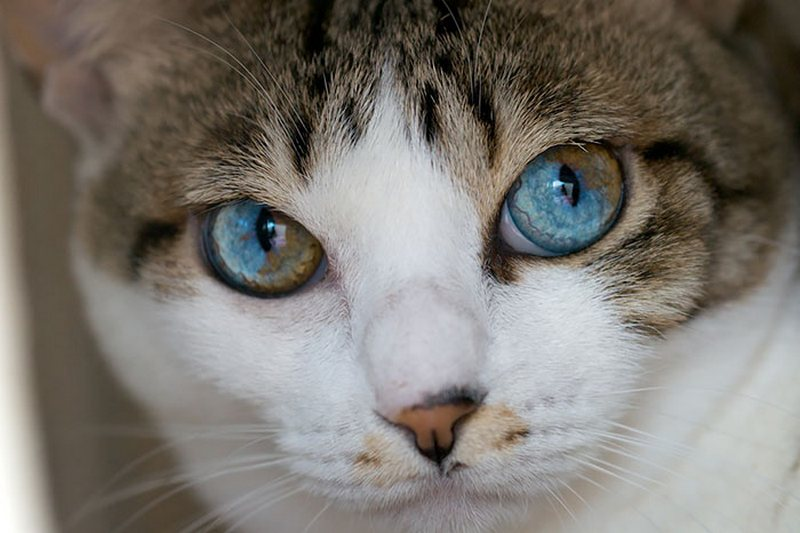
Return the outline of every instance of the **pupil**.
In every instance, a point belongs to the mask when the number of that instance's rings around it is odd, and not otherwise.
[[[256,223],[256,234],[259,240],[259,242],[265,252],[269,252],[273,246],[272,241],[275,236],[275,221],[269,209],[263,208],[260,213]]]
[[[572,207],[577,206],[580,198],[580,186],[579,181],[573,170],[568,165],[562,165],[559,172],[560,190],[562,194],[567,200]]]

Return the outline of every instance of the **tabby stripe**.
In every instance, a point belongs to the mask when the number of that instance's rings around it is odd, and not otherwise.
[[[724,185],[717,177],[713,166],[699,151],[683,141],[671,139],[658,141],[650,145],[643,150],[642,155],[645,161],[651,164],[673,160],[683,161],[693,166],[713,193],[716,212],[719,207],[717,203],[732,199],[736,200],[756,193],[756,191],[740,190]]]
[[[324,49],[328,42],[327,33],[327,26],[335,0],[310,0],[309,10],[310,10],[309,22],[305,32],[305,46],[308,56],[315,56],[321,53]]]
[[[382,32],[384,27],[384,10],[387,0],[379,0],[373,13],[371,21],[371,27],[374,35],[379,38],[382,36]]]
[[[460,0],[434,0],[434,5],[439,15],[439,18],[436,25],[436,36],[442,38],[455,33],[460,33],[463,26],[460,11],[462,1]]]
[[[675,159],[685,160],[705,173],[711,166],[701,157],[686,143],[680,140],[668,139],[655,142],[645,148],[642,153],[643,158],[649,163],[653,163]]]
[[[439,102],[439,91],[428,82],[422,90],[421,104],[422,126],[427,143],[432,145],[436,138],[439,132],[439,123],[436,108]]]
[[[341,109],[341,114],[344,124],[344,126],[349,135],[352,145],[355,145],[359,141],[363,134],[363,128],[357,114],[356,103],[354,99],[348,98],[343,105]]]
[[[137,233],[134,243],[129,252],[128,257],[128,261],[131,274],[134,279],[139,279],[141,268],[146,262],[149,256],[155,252],[163,249],[173,243],[181,233],[181,224],[174,223],[155,220],[152,220],[142,223]]]
[[[476,81],[469,93],[468,102],[472,109],[475,117],[485,130],[487,147],[490,163],[493,162],[496,146],[496,128],[495,115],[491,100],[487,84]]]
[[[453,74],[454,69],[453,65],[452,60],[449,56],[443,54],[436,57],[434,61],[435,68],[444,76],[449,76]]]
[[[307,176],[307,166],[310,149],[311,126],[307,117],[298,113],[296,113],[292,120],[292,127],[289,133],[291,146],[295,168],[299,175],[305,179]]]

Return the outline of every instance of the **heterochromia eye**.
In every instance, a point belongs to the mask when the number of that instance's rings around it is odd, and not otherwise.
[[[537,157],[525,168],[508,193],[502,210],[499,231],[502,240],[514,251],[539,256],[557,256],[570,254],[586,248],[600,239],[610,230],[620,212],[623,196],[623,183],[621,167],[613,153],[598,144],[581,146],[563,145],[551,148]]]
[[[202,236],[204,253],[209,264],[223,281],[235,289],[248,294],[265,297],[278,297],[285,296],[321,278],[326,267],[325,254],[319,241],[300,224],[290,218],[263,205],[250,201],[241,201],[217,208],[204,219]]]

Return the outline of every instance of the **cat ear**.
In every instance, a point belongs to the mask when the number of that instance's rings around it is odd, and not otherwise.
[[[748,2],[747,0],[678,0],[678,3],[692,14],[713,31],[722,34],[726,34],[732,32],[736,27],[738,21]]]
[[[211,0],[118,0],[0,0],[0,28],[7,36],[12,53],[39,85],[44,109],[68,129],[78,139],[85,151],[106,153],[118,140],[126,122],[126,114],[142,91],[154,78],[178,32],[168,30],[165,20],[188,24],[195,12],[207,7]]]
[[[113,90],[102,64],[85,54],[86,50],[75,34],[77,28],[75,14],[84,6],[73,0],[4,0],[0,3],[2,27],[12,54],[41,91],[42,102],[46,111],[73,133],[84,148],[99,147],[110,138],[117,122]]]
[[[676,0],[681,8],[689,11],[713,32],[725,38],[729,46],[734,46],[739,53],[761,69],[763,75],[767,77],[800,128],[800,0]]]

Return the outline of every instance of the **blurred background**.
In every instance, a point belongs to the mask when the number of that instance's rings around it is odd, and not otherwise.
[[[27,318],[28,333],[21,349],[25,351],[21,363],[31,378],[36,418],[34,428],[42,449],[31,443],[26,451],[43,460],[44,491],[53,510],[55,531],[96,533],[119,531],[176,532],[201,511],[187,488],[166,479],[176,471],[170,451],[157,440],[146,419],[109,374],[86,325],[69,266],[69,232],[71,223],[73,146],[65,132],[42,113],[34,84],[0,48],[0,131],[6,129],[9,147],[0,151],[0,169],[5,169],[4,203],[16,207],[7,215],[16,217],[14,242],[0,251],[15,266],[22,278],[18,286],[25,301],[11,310],[0,308],[9,319]],[[8,480],[12,489],[35,479],[35,467],[25,467],[32,480]],[[0,459],[0,465],[17,463],[19,451]],[[0,504],[0,531],[10,531],[9,524]],[[1,378],[25,381],[25,372]],[[0,357],[12,361],[2,348]],[[36,533],[34,529],[14,533]]]

